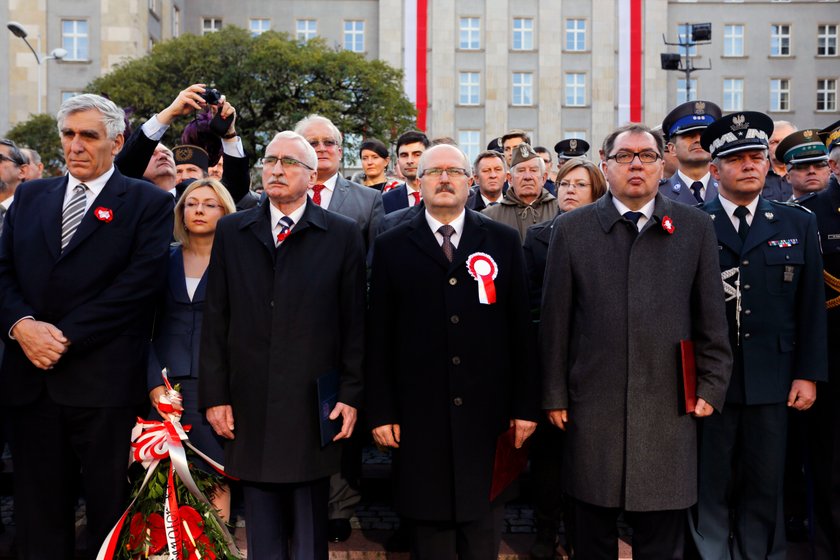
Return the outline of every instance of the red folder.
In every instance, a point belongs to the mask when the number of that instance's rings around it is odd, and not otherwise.
[[[500,435],[497,440],[490,497],[491,502],[503,492],[523,471],[527,465],[528,455],[528,441],[519,449],[515,448],[515,426],[511,427]]]
[[[681,377],[682,381],[681,386],[683,394],[683,398],[681,404],[685,414],[690,414],[694,412],[697,402],[696,388],[697,380],[694,346],[693,341],[689,340],[680,340],[680,350],[682,369],[682,373]]]

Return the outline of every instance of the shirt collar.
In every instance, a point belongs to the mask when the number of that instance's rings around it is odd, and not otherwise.
[[[655,203],[655,197],[638,210],[640,212],[644,215],[647,220],[650,220],[653,214]],[[619,199],[612,195],[612,200],[614,205],[622,217],[626,212],[632,211],[626,206]]]
[[[287,215],[283,213],[274,205],[269,200],[269,207],[272,231],[276,228],[280,219]],[[288,217],[292,219],[294,225],[293,226],[298,224],[304,213],[306,206],[306,201],[289,214]]]
[[[684,174],[678,168],[677,172],[680,178],[684,184],[690,187],[695,181]],[[710,177],[710,172],[707,172],[699,181],[703,184],[703,188],[707,188]]]
[[[94,196],[94,198],[99,195],[102,190],[115,171],[115,167],[112,165],[108,171],[96,178],[88,181],[82,181],[74,177],[70,174],[68,174],[68,179],[67,192],[72,192],[79,184],[84,183],[88,189]]]
[[[1,206],[7,210],[8,210],[14,199],[14,195],[12,195],[0,202],[0,206]]]
[[[323,183],[319,183],[324,185],[328,191],[332,192],[335,188],[337,182],[338,172],[331,177]],[[317,179],[315,184],[319,184],[317,181]]]
[[[455,229],[455,234],[460,238],[463,231],[465,220],[465,210],[462,209],[461,214],[448,224]],[[426,220],[433,233],[437,233],[439,228],[444,225],[444,224],[433,217],[426,208],[425,213]]]
[[[731,219],[734,215],[734,211],[739,205],[736,204],[730,201],[723,196],[719,194],[719,198],[721,205],[726,213]],[[756,196],[750,203],[746,205],[750,216],[754,216],[755,215],[759,199],[759,196]]]

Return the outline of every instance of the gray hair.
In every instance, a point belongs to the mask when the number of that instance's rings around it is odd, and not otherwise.
[[[294,132],[302,136],[303,136],[303,131],[307,129],[310,125],[317,124],[322,124],[328,127],[337,143],[341,145],[343,140],[343,136],[339,130],[331,120],[320,115],[315,114],[311,114],[302,119],[295,125]]]
[[[837,164],[840,165],[840,145],[838,145],[831,149],[831,150],[828,157]]]
[[[125,131],[125,114],[123,110],[110,100],[95,94],[81,94],[69,98],[63,102],[56,116],[58,124],[59,133],[64,127],[64,121],[67,116],[78,112],[82,112],[92,110],[98,111],[102,114],[103,122],[108,138],[112,140]]]
[[[303,163],[307,164],[313,170],[317,169],[317,155],[315,150],[303,136],[296,132],[290,131],[286,131],[278,132],[271,141],[272,143],[279,139],[289,139],[299,142],[304,148],[305,155]]]
[[[485,159],[498,158],[501,162],[504,170],[507,171],[507,164],[503,153],[498,152],[493,150],[486,150],[479,153],[476,157],[473,163],[473,173],[477,172],[478,167],[481,161]]]
[[[789,127],[794,132],[798,131],[798,127],[793,123],[789,121],[783,120],[779,120],[777,121],[773,121],[774,129],[782,127]]]
[[[530,158],[533,159],[537,159],[540,171],[540,175],[545,174],[546,170],[546,166],[545,161],[540,157],[535,158]],[[514,166],[510,167],[510,173],[512,176],[518,174],[515,172],[519,166],[529,161],[531,159],[521,162]]]
[[[430,156],[431,155],[439,151],[447,149],[457,151],[460,155],[463,161],[463,167],[466,171],[468,177],[472,177],[472,169],[467,155],[457,146],[449,144],[439,144],[428,149],[423,152],[418,162],[417,175],[418,177],[422,177],[427,165],[427,161]]]
[[[31,148],[21,148],[21,150],[29,159],[29,163],[37,165],[43,162],[39,153],[35,150]]]

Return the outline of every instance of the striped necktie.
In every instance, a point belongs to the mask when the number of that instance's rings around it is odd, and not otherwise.
[[[280,245],[290,233],[291,229],[295,222],[288,216],[283,216],[278,222],[279,227],[280,225],[280,230],[277,234],[276,239],[276,246]]]
[[[84,215],[86,204],[86,194],[87,186],[81,183],[74,188],[73,195],[63,210],[62,216],[61,243],[62,253],[71,240],[77,229]]]

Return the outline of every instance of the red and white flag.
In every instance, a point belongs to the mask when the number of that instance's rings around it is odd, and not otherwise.
[[[643,0],[619,0],[618,5],[619,38],[618,81],[618,124],[623,124],[627,122],[641,122],[642,118],[643,88],[643,12],[644,4]]]

